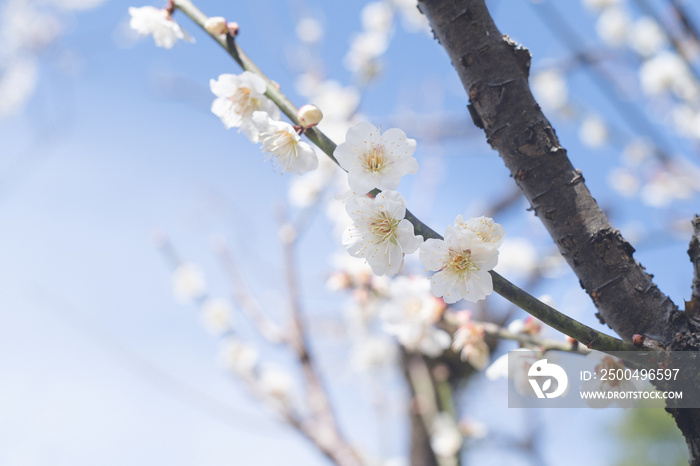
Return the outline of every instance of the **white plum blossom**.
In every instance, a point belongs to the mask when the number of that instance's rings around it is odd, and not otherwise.
[[[178,39],[194,42],[171,17],[169,12],[164,9],[159,9],[152,6],[145,6],[140,8],[132,7],[128,8],[131,16],[130,27],[141,35],[152,35],[156,45],[168,49],[172,48]]]
[[[392,276],[397,274],[403,263],[405,253],[413,253],[419,248],[422,242],[422,236],[415,236],[413,225],[404,218],[406,212],[404,197],[396,191],[385,191],[372,198],[362,195],[355,195],[346,202],[346,211],[354,223],[345,232],[343,236],[343,244],[350,254],[359,257],[365,258],[376,275],[387,275]]]
[[[258,138],[264,152],[270,154],[269,158],[273,159],[275,164],[281,168],[283,172],[290,172],[300,174],[316,169],[318,165],[318,159],[312,147],[308,144],[302,141],[295,129],[288,123],[271,119],[268,113],[256,111],[252,116],[252,121],[258,133]]]
[[[470,218],[465,221],[460,213],[456,218],[454,224],[454,228],[460,230],[470,230],[475,233],[484,242],[492,245],[497,248],[501,246],[505,238],[505,229],[499,224],[494,222],[492,218],[483,216],[474,218]]]
[[[222,74],[215,80],[210,80],[210,87],[213,94],[218,97],[213,101],[211,108],[212,113],[219,117],[227,129],[237,127],[253,142],[258,142],[258,130],[252,121],[253,113],[257,111],[267,112],[273,120],[280,119],[280,112],[276,105],[264,95],[266,88],[266,83],[261,77],[249,71],[245,71],[239,75],[229,74]]]
[[[423,278],[401,276],[391,282],[389,290],[389,299],[384,302],[380,310],[380,317],[384,323],[383,328],[388,333],[394,335],[403,346],[410,351],[416,351],[431,357],[436,357],[443,353],[451,345],[451,336],[445,331],[434,326],[439,321],[446,304],[431,295],[429,281]]]
[[[231,329],[231,307],[228,300],[219,298],[209,298],[201,305],[201,317],[204,325],[207,330],[216,335],[219,335],[225,333]]]
[[[364,194],[375,188],[382,190],[393,190],[398,187],[402,177],[408,173],[415,174],[418,169],[418,162],[412,155],[416,147],[416,141],[408,138],[402,130],[395,128],[390,129],[381,134],[379,129],[367,122],[361,122],[348,130],[345,141],[335,149],[334,154],[339,163],[348,173],[348,183],[351,189],[359,194]]]
[[[251,377],[258,362],[259,356],[258,350],[254,347],[234,338],[228,337],[222,341],[218,358],[221,366],[238,374]]]
[[[488,272],[498,263],[498,252],[497,245],[492,242],[485,242],[471,229],[448,226],[444,236],[444,240],[428,239],[420,248],[420,260],[427,269],[438,272],[431,277],[432,291],[435,296],[442,297],[446,303],[454,303],[461,299],[465,299],[471,302],[477,302],[493,292],[492,278]]]
[[[449,413],[442,412],[438,414],[433,422],[430,442],[433,452],[438,456],[442,458],[453,458],[460,450],[463,442],[463,438],[459,428]]]
[[[184,304],[194,301],[204,296],[206,289],[205,280],[200,268],[196,265],[191,263],[183,263],[177,267],[173,273],[172,279],[173,283],[173,291],[177,300]]]

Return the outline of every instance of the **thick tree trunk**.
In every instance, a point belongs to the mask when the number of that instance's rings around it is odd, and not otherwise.
[[[475,124],[483,129],[489,143],[500,155],[529,202],[598,309],[598,318],[629,342],[634,334],[640,334],[666,348],[677,350],[697,350],[700,345],[694,333],[696,324],[677,308],[675,304],[656,287],[642,265],[633,258],[634,249],[612,226],[591,195],[579,170],[574,169],[550,124],[531,94],[528,81],[530,53],[501,34],[495,25],[483,0],[419,0],[418,5],[429,21],[435,36],[447,52],[461,80],[470,101],[469,110]],[[700,464],[700,409],[670,409],[689,446],[691,464]],[[697,269],[700,260],[694,260]]]
[[[633,257],[634,249],[610,224],[585,185],[581,172],[573,168],[553,129],[530,92],[528,78],[530,53],[500,34],[482,0],[420,0],[418,6],[427,17],[436,37],[447,51],[469,97],[469,109],[475,124],[483,129],[491,146],[497,150],[535,212],[547,229],[563,255],[598,308],[600,320],[605,322],[625,340],[630,341],[634,334],[641,334],[666,344],[671,342],[677,331],[672,323],[678,316],[677,307],[653,283],[650,276]]]

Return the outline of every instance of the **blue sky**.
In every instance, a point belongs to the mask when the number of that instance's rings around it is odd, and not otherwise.
[[[20,113],[0,121],[0,279],[0,371],[3,375],[0,387],[0,463],[9,465],[238,464],[325,464],[316,452],[246,394],[216,365],[217,340],[202,329],[194,308],[180,306],[172,296],[168,268],[151,241],[153,230],[164,230],[183,257],[201,264],[214,293],[228,292],[209,246],[212,235],[223,234],[246,271],[246,279],[268,307],[278,310],[283,298],[274,212],[284,201],[289,175],[277,174],[245,137],[225,128],[210,111],[209,78],[239,71],[230,58],[181,14],[175,17],[198,42],[165,50],[156,48],[148,37],[124,48],[120,33],[128,19],[127,4],[110,0],[98,8],[67,17],[64,38],[42,53],[40,79],[35,93]],[[209,1],[198,3],[207,14],[224,16],[241,24],[240,44],[267,74],[302,105],[293,88],[294,18],[308,10],[327,27],[321,52],[328,76],[347,84],[350,78],[342,63],[349,35],[361,27],[358,16],[363,3],[267,0],[226,5]],[[390,128],[397,115],[421,118],[416,112],[448,111],[470,126],[466,98],[444,52],[428,35],[407,33],[398,27],[385,59],[386,72],[364,93],[361,110],[375,123]],[[401,188],[415,213],[440,232],[459,213],[469,212],[505,190],[510,182],[506,168],[475,131],[465,137],[440,144],[419,141],[416,155],[420,163],[432,167],[434,193],[421,192],[425,179],[406,180]],[[643,206],[639,201],[619,199],[606,183],[605,171],[616,164],[618,148],[592,153],[578,142],[575,125],[554,122],[560,137],[600,204],[610,209],[616,227],[623,229],[634,222],[653,226],[694,211],[692,199],[670,212]],[[330,270],[326,254],[334,250],[328,224],[319,215],[300,245],[302,280],[308,314],[313,322],[339,321],[343,300],[324,291],[321,281]],[[352,400],[338,409],[351,437],[371,444],[381,425],[363,431],[369,394],[347,372],[336,368],[347,349],[320,337],[317,343],[334,383],[333,396]],[[692,270],[686,256],[687,240],[670,238],[639,248],[637,256],[677,304],[688,298]],[[563,58],[567,52],[543,27],[526,1],[491,2],[500,29],[531,48],[534,68],[546,57]],[[598,328],[591,305],[572,306],[586,299],[570,272],[549,291],[579,319]],[[509,235],[530,237],[538,245],[550,241],[531,214],[503,217]],[[624,126],[582,71],[570,78],[584,102]],[[553,435],[561,447],[544,449],[551,459],[566,445],[568,464],[590,464],[590,447],[567,440],[578,435],[575,425],[569,435]],[[565,7],[587,38],[592,36],[592,16],[573,1]],[[617,413],[571,414],[582,423],[609,422]],[[404,434],[393,430],[385,455],[401,454]],[[673,149],[689,153],[693,145],[673,137]],[[491,409],[472,405],[477,416],[490,423]],[[400,416],[401,400],[391,401],[390,419]],[[282,365],[289,360],[273,351],[268,356]],[[542,413],[544,419],[556,418],[557,413]]]

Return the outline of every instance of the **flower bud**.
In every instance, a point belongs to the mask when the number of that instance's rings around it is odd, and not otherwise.
[[[303,105],[298,111],[297,116],[299,120],[300,125],[305,128],[311,127],[317,125],[322,119],[323,115],[319,108],[314,105]]]
[[[219,35],[226,34],[229,30],[225,18],[221,17],[211,17],[206,20],[205,24],[205,28],[208,33],[215,35]]]

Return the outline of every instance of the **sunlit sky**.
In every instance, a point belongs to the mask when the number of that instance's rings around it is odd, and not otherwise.
[[[236,63],[182,14],[174,16],[197,43],[178,43],[171,51],[155,47],[150,37],[136,40],[128,34],[128,3],[108,1],[93,9],[63,16],[64,36],[40,53],[40,76],[35,92],[22,109],[0,121],[0,352],[0,465],[136,465],[327,464],[318,452],[261,406],[216,364],[218,340],[204,330],[194,308],[180,305],[172,295],[169,268],[151,241],[154,231],[163,231],[183,258],[201,265],[213,294],[224,295],[229,291],[210,247],[212,236],[223,235],[245,272],[247,281],[276,319],[283,321],[285,300],[275,213],[285,202],[289,174],[276,173],[256,147],[234,129],[227,131],[209,109],[212,99],[208,81],[222,73],[239,73]],[[444,51],[428,34],[407,32],[398,25],[384,59],[385,71],[362,95],[361,112],[373,123],[389,129],[402,121],[420,129],[424,113],[449,115],[465,125],[465,132],[441,143],[419,139],[416,156],[425,171],[401,183],[411,211],[439,232],[460,213],[479,215],[478,209],[507,191],[508,171],[470,124],[464,93]],[[299,244],[300,268],[306,311],[346,431],[376,457],[401,457],[407,437],[396,424],[403,410],[401,397],[388,402],[388,421],[376,422],[370,406],[371,395],[345,364],[347,345],[335,344],[325,330],[342,321],[344,299],[323,290],[335,242],[321,211]],[[328,77],[351,85],[343,60],[352,33],[359,30],[362,3],[264,0],[253,2],[197,2],[206,14],[224,16],[240,24],[239,44],[297,105],[305,104],[294,90],[294,78],[299,72],[295,20],[307,14],[319,20],[326,30],[319,51]],[[651,232],[635,254],[677,305],[690,297],[691,267],[686,255],[687,237],[664,237],[653,232],[673,218],[691,218],[692,199],[669,211],[646,206],[638,200],[621,200],[607,184],[606,172],[618,163],[619,148],[610,146],[594,152],[580,144],[575,124],[553,121],[576,167],[582,169],[590,189],[623,234],[646,226]],[[490,1],[499,28],[533,51],[533,68],[569,56],[526,0]],[[620,411],[564,413],[571,423],[543,430],[556,445],[542,447],[546,459],[558,463],[565,449],[567,465],[591,464],[594,452],[586,442],[576,442],[582,426],[611,422]],[[483,393],[466,405],[473,416],[495,429],[518,430],[528,414],[516,413],[508,426],[500,426],[492,413],[505,411],[504,387],[478,379]],[[556,288],[536,290],[551,294],[565,312],[603,331],[576,279],[569,272],[555,282]],[[626,123],[593,85],[588,73],[577,71],[571,74],[572,98],[628,131]],[[523,201],[501,219],[511,237],[529,237],[538,246],[550,241]],[[594,45],[593,16],[574,1],[560,7]],[[688,141],[670,137],[670,148],[698,162]],[[280,365],[290,365],[289,358],[275,350],[266,356]],[[553,410],[536,414],[544,422],[563,415]],[[499,450],[497,445],[481,449],[475,460]],[[591,442],[605,442],[594,434],[583,435]],[[385,382],[397,385],[396,373]]]

